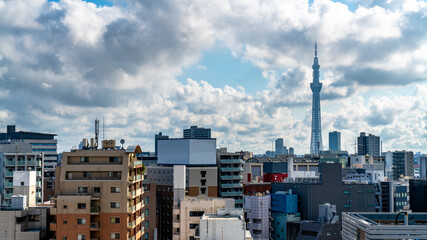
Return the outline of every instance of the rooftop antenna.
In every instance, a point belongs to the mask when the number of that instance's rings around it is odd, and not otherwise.
[[[99,121],[97,118],[95,121],[95,144],[94,148],[97,149],[98,145],[98,141],[99,129]]]

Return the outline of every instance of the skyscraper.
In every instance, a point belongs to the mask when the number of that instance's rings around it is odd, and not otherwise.
[[[283,152],[284,148],[284,143],[283,138],[279,138],[275,140],[275,154],[277,155],[285,153]]]
[[[313,81],[310,85],[311,89],[313,93],[312,108],[312,121],[311,140],[310,151],[311,155],[315,155],[319,154],[322,149],[322,141],[321,122],[320,99],[320,92],[323,84],[319,82],[319,71],[320,65],[318,64],[317,49],[317,43],[315,43],[315,53],[314,62],[312,66],[313,72]]]
[[[332,131],[334,132],[329,132],[329,150],[339,152],[337,151],[341,151],[341,133],[336,131]]]

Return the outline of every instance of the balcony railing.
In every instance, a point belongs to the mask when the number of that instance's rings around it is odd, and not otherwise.
[[[221,159],[220,162],[222,164],[242,164],[245,162],[241,159]]]
[[[98,206],[92,206],[91,209],[91,211],[89,212],[94,213],[100,213],[100,207]]]
[[[229,175],[227,176],[221,176],[221,180],[242,180],[243,178],[243,176],[241,175]]]
[[[10,177],[14,176],[13,175],[13,171],[6,171],[5,174],[5,176]]]
[[[243,184],[239,183],[237,184],[221,184],[221,188],[243,188]]]
[[[15,166],[15,161],[6,161],[5,164],[11,166]]]
[[[5,187],[13,187],[13,182],[5,182]]]
[[[224,197],[235,196],[239,196],[243,195],[243,192],[241,191],[230,191],[228,192],[221,192],[221,195]]]
[[[242,172],[244,171],[242,167],[224,167],[219,169],[221,170],[219,171],[224,172]]]

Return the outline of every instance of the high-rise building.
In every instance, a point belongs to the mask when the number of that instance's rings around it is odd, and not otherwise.
[[[284,143],[283,138],[279,138],[275,140],[275,154],[277,155],[284,154],[283,149],[284,151]]]
[[[15,180],[15,171],[34,171],[37,180],[34,183],[35,187],[34,192],[37,204],[41,203],[43,199],[43,164],[44,154],[42,153],[32,152],[32,146],[26,142],[14,142],[7,144],[0,144],[0,186],[1,202],[7,205],[11,203],[11,197],[13,193],[13,184]]]
[[[229,153],[225,151],[218,151],[217,156],[219,163],[218,169],[219,173],[218,184],[219,196],[226,198],[235,198],[235,208],[243,208],[243,166],[244,162],[240,153]]]
[[[410,179],[409,182],[409,192],[410,196],[409,199],[410,203],[410,207],[413,212],[427,212],[427,206],[426,202],[427,196],[427,179]]]
[[[427,178],[427,155],[422,155],[420,158],[420,178],[425,179]]]
[[[140,146],[130,146],[126,149],[96,150],[75,150],[63,153],[62,166],[56,168],[56,182],[54,202],[56,206],[50,210],[54,219],[50,226],[50,230],[54,232],[56,239],[141,239],[144,235],[143,193],[142,184],[144,168],[141,161],[137,160],[136,155],[142,152]]]
[[[399,178],[403,176],[414,177],[414,156],[413,152],[404,150],[402,151],[398,151],[392,152],[392,177],[394,180],[398,180]]]
[[[367,137],[365,132],[361,132],[359,137],[357,139],[357,143],[358,155],[381,156],[380,155],[380,145],[381,143],[380,138],[381,137],[370,134]]]
[[[211,138],[211,129],[209,128],[204,128],[195,126],[191,126],[190,129],[184,129],[183,132],[183,138],[194,138],[203,139],[207,139]]]
[[[169,136],[163,135],[162,136],[162,132],[157,133],[159,134],[155,134],[155,156],[157,156],[158,152],[158,141],[161,140],[169,139]]]
[[[337,152],[341,151],[341,133],[336,131],[332,131],[334,132],[329,132],[329,150]]]
[[[323,84],[319,82],[319,71],[320,65],[318,64],[317,49],[317,42],[315,45],[315,53],[314,62],[312,67],[313,71],[313,81],[310,85],[311,89],[313,93],[312,106],[312,123],[311,136],[310,155],[318,155],[322,149],[322,141],[321,120],[320,97],[320,92]]]
[[[50,197],[54,195],[55,172],[55,168],[58,164],[57,144],[57,140],[55,138],[56,134],[44,133],[21,131],[16,131],[15,125],[7,125],[7,133],[0,133],[0,143],[5,143],[22,142],[29,143],[31,147],[31,152],[41,154],[39,153],[44,153],[43,164],[43,195],[40,191],[40,196],[44,195],[40,201],[47,201]]]
[[[294,155],[294,149],[295,148],[291,147],[289,149],[289,155]]]

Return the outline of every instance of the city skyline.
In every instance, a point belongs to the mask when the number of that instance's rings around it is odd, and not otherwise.
[[[127,144],[140,144],[144,150],[154,151],[154,134],[160,132],[172,137],[181,137],[182,129],[195,125],[212,129],[212,137],[218,138],[218,147],[228,147],[231,151],[248,150],[258,154],[270,149],[275,138],[283,138],[287,146],[293,146],[297,154],[310,153],[311,99],[310,86],[313,42],[317,40],[322,63],[320,78],[322,84],[322,136],[333,130],[341,131],[341,149],[352,152],[356,134],[367,132],[381,137],[384,150],[396,150],[425,151],[427,131],[427,97],[422,93],[426,91],[427,58],[423,53],[427,48],[425,37],[427,20],[421,16],[427,13],[427,4],[423,1],[370,1],[358,5],[351,1],[273,1],[268,3],[257,1],[228,2],[162,1],[138,3],[130,0],[121,5],[114,1],[98,1],[94,4],[75,0],[53,2],[39,1],[24,2],[14,1],[0,4],[0,24],[3,34],[0,38],[0,122],[1,126],[14,125],[20,130],[58,133],[58,152],[67,151],[78,144],[82,137],[93,137],[93,119],[105,119],[105,138],[125,139]],[[325,138],[322,147],[327,148]]]

